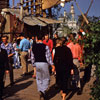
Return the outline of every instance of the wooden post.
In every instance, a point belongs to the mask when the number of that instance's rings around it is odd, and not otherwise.
[[[43,10],[43,17],[46,18],[46,12],[47,11]]]
[[[14,4],[15,0],[12,0],[12,4],[13,2],[12,7],[13,8],[14,8]]]
[[[39,5],[34,6],[36,7],[36,15],[37,17],[40,13],[39,9],[40,11],[39,6]],[[39,0],[36,0],[37,5],[39,2]]]
[[[27,2],[29,0],[26,0],[27,3],[26,4],[26,9],[28,13],[29,11],[29,7],[28,9],[29,2]]]
[[[33,0],[31,2],[32,7],[31,5],[31,14],[33,15],[34,14],[33,10],[35,10],[33,8],[34,4]]]
[[[51,8],[48,9],[49,13],[49,17],[52,18],[52,12]]]
[[[40,0],[40,16],[42,13],[42,0]]]
[[[23,18],[23,0],[21,0],[21,4],[20,13],[20,20],[24,19]]]
[[[87,24],[89,24],[89,22],[85,15],[83,13],[78,5],[79,4],[75,1],[77,0],[74,0],[76,4],[76,5],[81,13],[82,16]]]

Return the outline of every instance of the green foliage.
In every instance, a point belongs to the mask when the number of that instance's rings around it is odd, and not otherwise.
[[[92,90],[91,93],[91,94],[93,98],[91,99],[96,100],[100,100],[100,18],[94,17],[90,17],[88,18],[90,22],[90,23],[87,27],[86,23],[83,28],[84,28],[84,29],[87,33],[85,37],[83,38],[86,38],[82,41],[84,42],[85,54],[84,58],[85,62],[86,65],[91,64],[95,64],[97,67],[96,74],[97,80],[96,84],[94,84],[93,88],[90,89]]]

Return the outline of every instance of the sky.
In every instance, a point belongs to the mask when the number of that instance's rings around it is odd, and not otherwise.
[[[88,14],[90,16],[100,16],[100,0],[94,0],[90,10]],[[91,0],[76,0],[79,6],[83,13],[87,13],[86,12],[89,7]],[[68,13],[70,11],[70,7],[72,3],[74,4],[75,11],[76,15],[80,15],[81,14],[76,5],[75,2],[70,2],[71,3],[67,3],[64,8],[61,9],[61,12],[62,14],[65,9]]]
[[[94,0],[93,4],[88,14],[90,16],[100,16],[100,0]],[[83,13],[85,13],[87,10],[90,4],[91,0],[76,0],[79,6]],[[76,5],[74,2],[69,2],[71,3],[66,3],[64,8],[61,9],[60,13],[64,14],[63,13],[65,9],[67,13],[68,12],[69,13],[70,12],[70,8],[72,3],[74,4],[75,12],[76,16],[81,14]],[[15,0],[15,4],[16,4],[21,1],[19,0]],[[10,0],[10,7],[12,4],[12,0]]]

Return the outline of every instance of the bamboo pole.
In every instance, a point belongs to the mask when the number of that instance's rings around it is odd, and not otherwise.
[[[20,13],[20,20],[24,19],[23,18],[23,0],[21,0],[21,4]]]
[[[26,0],[26,5],[27,6],[30,4],[28,3],[30,2],[27,2],[29,0]],[[27,7],[26,8],[27,10],[27,12],[29,12],[29,8]],[[23,2],[23,4],[24,4],[24,3]]]
[[[35,9],[33,9],[34,3],[33,0],[31,2],[31,4],[32,6],[33,5],[32,7],[31,5],[31,12],[32,16],[34,14],[33,10]]]
[[[74,0],[76,4],[76,5],[81,13],[81,14],[83,17],[86,23],[89,24],[89,21],[88,20],[81,10],[77,2],[75,1],[77,0]]]
[[[12,0],[12,8],[14,8],[14,6],[15,0]]]
[[[85,14],[86,17],[93,3],[93,0],[91,0],[90,6],[89,7],[86,13]],[[85,20],[83,18],[83,21],[81,25],[82,27],[84,24]]]

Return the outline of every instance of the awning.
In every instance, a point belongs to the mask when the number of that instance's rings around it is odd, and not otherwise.
[[[27,24],[33,26],[37,25],[40,26],[47,26],[45,25],[50,24],[63,23],[60,21],[56,20],[47,18],[39,17],[34,17],[33,15],[29,15],[26,11],[23,11],[23,17],[22,21]],[[17,18],[18,16],[20,20],[20,9],[14,9],[6,8],[2,10],[3,12],[7,13],[8,12],[12,14],[12,15],[16,15]]]
[[[51,24],[62,23],[62,21],[52,19],[40,17],[38,17],[38,19],[48,24]]]
[[[52,7],[61,3],[61,0],[42,0],[42,9],[47,9]],[[65,2],[68,2],[72,0],[70,0],[65,0]]]
[[[3,11],[2,12],[8,13],[6,12],[8,12],[12,14],[13,15],[17,15],[15,16],[20,17],[20,9],[16,9],[6,8],[1,10]],[[30,14],[26,11],[23,11],[23,16],[26,16]]]
[[[41,21],[36,17],[32,16],[28,16],[23,18],[24,23],[25,23],[32,26],[38,25],[39,26],[46,26],[47,24]]]

